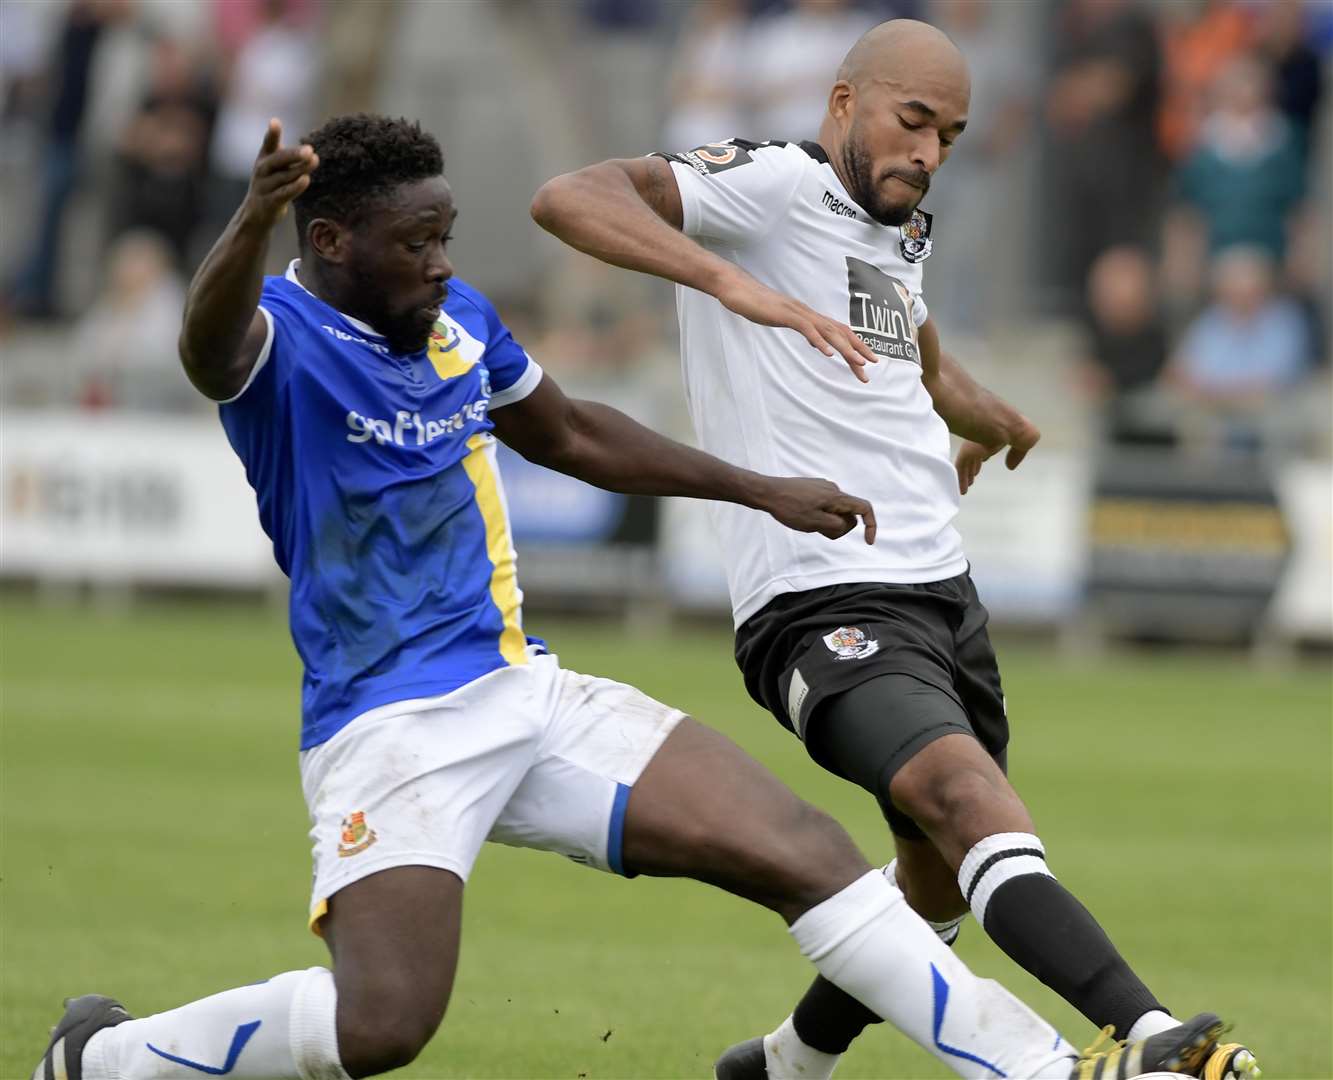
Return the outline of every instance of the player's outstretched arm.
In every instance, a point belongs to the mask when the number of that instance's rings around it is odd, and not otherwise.
[[[310,146],[281,148],[281,122],[271,119],[258,155],[246,197],[198,269],[189,288],[178,350],[187,375],[198,390],[213,400],[224,401],[241,392],[267,337],[267,323],[258,310],[270,233],[289,205],[308,185],[319,160]]]
[[[1034,424],[1010,405],[975,381],[953,357],[941,350],[937,330],[929,318],[919,330],[924,384],[931,396],[935,411],[944,419],[950,431],[966,440],[956,459],[960,493],[965,494],[975,480],[985,460],[1007,447],[1006,466],[1014,470],[1040,438],[1040,432]]]
[[[683,212],[679,186],[667,160],[656,156],[608,161],[551,179],[537,193],[530,209],[534,221],[570,246],[612,265],[658,276],[713,296],[730,310],[757,324],[793,329],[828,357],[839,355],[858,378],[867,382],[864,366],[878,358],[848,326],[762,284],[739,267],[704,248],[682,232]]]
[[[874,543],[876,525],[872,506],[864,500],[845,493],[829,480],[804,478],[774,478],[737,467],[661,435],[608,406],[594,402],[568,399],[551,377],[544,375],[536,390],[522,400],[496,409],[491,415],[498,436],[527,459],[609,490],[629,494],[690,497],[732,502],[766,512],[791,529],[838,538],[855,528],[858,517],[864,521],[866,543]]]

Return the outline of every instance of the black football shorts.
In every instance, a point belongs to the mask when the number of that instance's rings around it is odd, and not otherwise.
[[[958,732],[975,738],[1004,768],[1009,731],[998,667],[986,628],[988,616],[967,573],[950,579],[922,584],[844,584],[778,596],[737,629],[735,655],[750,695],[803,741],[815,762],[873,792],[896,835],[914,838],[924,836],[917,825],[890,804],[886,793],[893,775],[922,748],[943,735]]]

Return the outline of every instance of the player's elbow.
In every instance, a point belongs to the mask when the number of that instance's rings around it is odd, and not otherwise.
[[[214,402],[228,401],[238,393],[244,383],[244,377],[235,370],[202,357],[197,349],[192,346],[186,333],[182,332],[178,342],[178,354],[187,378],[197,391]]]
[[[563,174],[548,181],[539,188],[532,201],[530,208],[531,218],[546,231],[556,232],[562,217],[562,210],[566,203],[573,174]]]
[[[620,188],[627,184],[623,173],[614,162],[601,162],[552,178],[540,187],[532,200],[530,211],[533,220],[543,228],[559,236],[597,204],[602,204]]]

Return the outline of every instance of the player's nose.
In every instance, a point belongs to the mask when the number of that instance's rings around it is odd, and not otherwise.
[[[454,276],[454,269],[451,262],[446,255],[442,254],[432,259],[427,265],[426,270],[427,281],[436,282],[445,282]]]
[[[938,139],[933,131],[926,131],[926,137],[918,139],[913,146],[912,159],[913,163],[931,175],[937,170],[941,162],[940,144]]]

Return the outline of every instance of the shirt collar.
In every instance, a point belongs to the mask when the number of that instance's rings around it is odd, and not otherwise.
[[[381,338],[385,336],[370,325],[334,308],[338,315],[360,331]],[[301,260],[297,258],[290,262],[284,275],[286,279],[296,285],[308,294],[314,296],[303,284],[299,279],[297,272]]]

